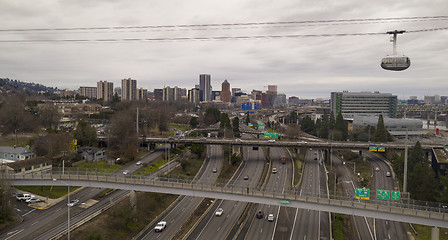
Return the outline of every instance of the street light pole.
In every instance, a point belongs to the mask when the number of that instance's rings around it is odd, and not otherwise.
[[[70,199],[70,185],[65,182],[61,180],[60,181],[67,185],[68,192],[67,197],[68,195],[67,200],[67,204],[68,212],[67,217],[68,215],[67,226],[67,232],[68,240],[70,240],[70,205],[69,207]],[[53,181],[57,181],[57,179],[53,179]]]

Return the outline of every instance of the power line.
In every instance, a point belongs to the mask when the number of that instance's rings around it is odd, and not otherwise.
[[[178,28],[180,29],[206,27],[227,27],[231,29],[237,26],[259,26],[292,25],[315,24],[348,24],[371,23],[401,22],[414,21],[433,21],[448,20],[448,16],[428,16],[424,17],[412,17],[390,18],[380,18],[358,19],[327,20],[316,20],[294,21],[263,22],[235,23],[202,24],[192,24],[170,25],[161,25],[139,26],[123,26],[101,27],[83,27],[61,28],[36,28],[14,29],[0,29],[0,32],[23,32],[34,31],[32,32],[41,31],[65,31],[88,30],[112,30],[135,29],[162,29],[166,28],[169,29]]]
[[[122,43],[145,42],[160,42],[183,41],[212,41],[235,40],[249,40],[272,39],[304,38],[327,37],[347,37],[362,36],[385,35],[389,34],[386,32],[372,32],[368,33],[346,33],[324,34],[303,34],[281,35],[265,35],[243,36],[226,36],[204,37],[180,37],[164,38],[166,37],[158,38],[115,38],[93,39],[39,39],[17,40],[0,40],[0,43]],[[444,27],[442,28],[438,28],[414,30],[406,31],[406,33],[416,33],[436,31],[448,30],[448,27]]]

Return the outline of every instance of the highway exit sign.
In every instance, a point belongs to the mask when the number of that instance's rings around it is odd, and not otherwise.
[[[359,199],[369,199],[370,194],[370,190],[365,188],[356,188],[356,198]]]
[[[291,201],[284,200],[280,200],[280,203],[289,204],[290,202]]]
[[[370,146],[369,149],[369,151],[373,151],[376,152],[377,151],[377,147]]]
[[[391,199],[393,200],[397,200],[397,202],[400,198],[400,192],[398,191],[392,191],[392,195]]]
[[[390,191],[388,190],[377,190],[376,198],[379,199],[383,200],[387,200],[390,199]]]

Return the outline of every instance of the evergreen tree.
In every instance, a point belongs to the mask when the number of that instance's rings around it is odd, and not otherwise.
[[[204,116],[204,123],[207,125],[209,125],[217,123],[220,119],[221,115],[220,111],[216,108],[212,107],[210,107],[206,109]]]
[[[232,121],[233,132],[235,137],[240,137],[239,124],[239,119],[238,117],[234,117]]]
[[[250,117],[248,112],[245,119],[245,124],[247,125],[251,122]]]
[[[375,133],[373,137],[373,141],[378,142],[388,142],[392,140],[392,136],[389,133],[384,124],[383,116],[381,114],[378,119],[378,121]]]
[[[221,113],[220,120],[220,128],[224,128],[231,129],[231,125],[230,120],[227,113]]]
[[[189,123],[192,128],[196,128],[198,125],[199,124],[198,121],[197,117],[191,117],[190,121],[189,122]]]
[[[315,135],[315,127],[314,120],[313,122],[309,116],[305,116],[302,120],[301,126],[301,130],[309,134],[311,134]]]
[[[417,141],[414,147],[410,150],[409,154],[408,163],[408,168],[409,172],[412,172],[414,168],[417,164],[425,164],[427,161],[425,157],[425,153],[421,146],[420,142],[418,141]]]
[[[414,166],[412,171],[409,174],[408,183],[409,181],[409,188],[408,188],[412,198],[415,199],[425,201],[432,201],[432,202],[436,201],[439,195],[439,188],[437,179],[435,178],[435,174],[431,167],[426,163],[419,163]]]
[[[335,120],[333,111],[332,113],[331,111],[330,115],[328,127],[329,127],[329,130],[334,130],[335,124]]]
[[[322,123],[319,131],[320,133],[320,137],[326,139],[328,139],[329,133],[329,121],[328,116],[326,112],[325,111],[321,121]]]
[[[80,120],[74,132],[74,136],[77,140],[77,144],[80,146],[96,146],[97,144],[97,139],[96,130],[92,127],[86,122],[82,120]]]
[[[347,140],[348,136],[348,126],[346,121],[344,120],[341,112],[339,112],[336,118],[335,126],[334,129],[341,133],[340,134],[339,136],[333,140],[340,140],[344,141]],[[338,138],[340,138],[341,139],[336,139]]]

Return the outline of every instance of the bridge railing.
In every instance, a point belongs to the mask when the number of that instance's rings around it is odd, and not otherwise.
[[[221,192],[236,194],[257,196],[270,197],[288,200],[297,200],[349,207],[358,207],[375,210],[396,211],[403,213],[406,208],[412,215],[419,214],[416,210],[424,211],[430,216],[435,214],[439,214],[440,219],[448,220],[448,203],[440,203],[411,200],[406,199],[398,201],[391,200],[357,199],[353,196],[348,196],[330,195],[328,198],[326,192],[301,192],[296,188],[268,188],[260,189],[249,184],[228,185],[226,186],[224,181],[219,181],[215,182],[209,181],[203,181],[199,182],[189,178],[175,178],[167,176],[149,179],[143,176],[123,175],[122,174],[93,171],[80,171],[74,168],[67,168],[64,172],[58,171],[39,172],[25,175],[21,174],[8,174],[7,178],[17,180],[21,179],[30,180],[34,179],[51,180],[55,179],[62,180],[82,180],[134,184],[187,189],[194,189],[206,191]]]

